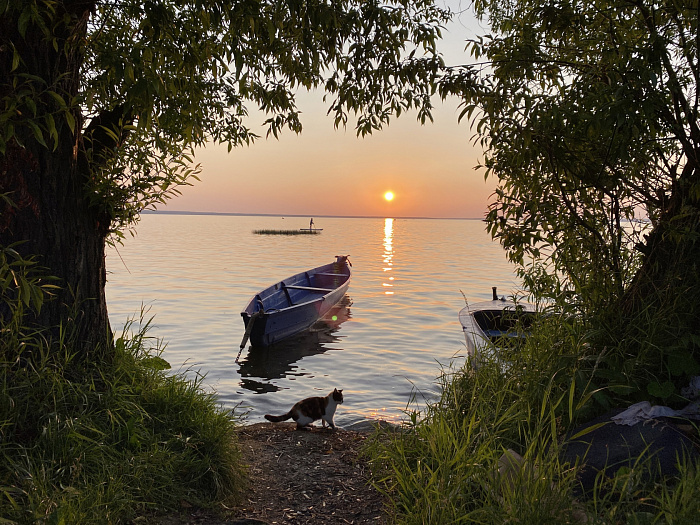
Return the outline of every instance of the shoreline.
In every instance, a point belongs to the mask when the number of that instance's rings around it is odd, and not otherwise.
[[[160,517],[152,523],[159,525],[262,525],[282,524],[299,525],[351,524],[359,525],[388,523],[388,502],[370,483],[370,471],[368,459],[363,453],[365,441],[377,427],[368,423],[358,430],[344,429],[330,430],[317,427],[310,431],[297,431],[295,423],[265,423],[241,424],[236,431],[243,462],[248,472],[248,482],[242,494],[242,501],[234,507],[208,510],[186,505],[179,512]]]

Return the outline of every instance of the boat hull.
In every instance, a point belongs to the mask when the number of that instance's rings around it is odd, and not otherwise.
[[[459,313],[459,318],[465,337],[466,346],[470,355],[475,356],[489,349],[497,348],[499,342],[506,338],[523,337],[525,334],[515,328],[523,328],[517,324],[529,324],[537,311],[535,305],[528,303],[516,303],[499,299],[491,301],[480,302],[463,308]]]
[[[351,277],[351,267],[346,256],[339,256],[335,262],[293,275],[255,294],[241,313],[252,346],[269,346],[309,328],[343,298],[349,286]]]

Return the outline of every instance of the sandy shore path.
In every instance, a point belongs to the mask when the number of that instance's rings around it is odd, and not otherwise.
[[[359,452],[369,433],[347,430],[330,431],[319,428],[309,432],[295,430],[294,423],[259,423],[242,427],[237,431],[244,462],[248,467],[249,485],[239,506],[224,516],[219,513],[193,508],[157,520],[158,525],[220,525],[291,524],[295,525],[372,524],[383,524],[387,522],[383,498],[369,483],[369,471],[366,460]]]

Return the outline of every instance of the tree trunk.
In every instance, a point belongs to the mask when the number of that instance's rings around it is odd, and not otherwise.
[[[21,197],[16,210],[3,209],[3,229],[0,233],[0,244],[7,245],[20,242],[16,249],[24,256],[35,255],[38,264],[47,269],[47,273],[58,278],[60,288],[53,299],[45,303],[35,321],[42,326],[56,329],[60,326],[76,328],[79,346],[88,353],[98,345],[105,345],[111,340],[104,289],[106,282],[105,251],[105,231],[82,196],[83,178],[61,146],[55,153],[39,147],[33,152],[13,145],[7,157],[11,164],[3,166],[4,178],[2,192],[8,192],[11,198]]]
[[[667,224],[660,224],[650,233],[643,261],[623,299],[627,309],[636,310],[644,307],[644,303],[655,296],[666,296],[670,299],[677,295],[694,293],[695,301],[697,302],[700,271],[700,245],[697,241],[700,237],[700,216],[685,216],[671,227]]]
[[[104,290],[106,281],[105,242],[110,220],[89,200],[90,169],[82,149],[80,108],[70,107],[76,123],[74,132],[70,129],[64,113],[47,91],[57,92],[68,102],[78,94],[80,72],[83,56],[78,42],[84,42],[91,5],[85,2],[63,2],[54,6],[58,9],[46,25],[54,31],[50,38],[32,25],[21,36],[18,21],[23,7],[16,5],[3,14],[0,24],[0,98],[9,97],[19,101],[18,112],[43,128],[44,146],[32,128],[19,118],[15,127],[15,137],[7,140],[5,155],[0,155],[0,192],[10,198],[15,206],[0,203],[0,245],[19,243],[15,248],[24,256],[33,256],[48,274],[60,278],[54,298],[44,304],[39,314],[31,320],[58,333],[74,329],[76,348],[87,358],[108,348],[111,337]],[[31,100],[36,107],[35,116],[13,82],[18,80],[18,73],[27,73],[43,80],[19,80],[20,88],[32,87]],[[53,115],[58,140],[50,137],[47,115]],[[11,41],[21,60],[18,67],[14,62]]]
[[[671,394],[678,394],[688,383],[691,377],[700,373],[700,260],[700,209],[692,192],[676,189],[669,205],[648,237],[645,245],[640,247],[644,257],[641,266],[628,287],[613,315],[616,319],[612,326],[615,337],[628,356],[634,356],[641,386],[647,389],[649,394],[661,397],[666,404]],[[675,390],[664,390],[663,384],[674,384]],[[688,189],[693,184],[683,184]]]
[[[700,184],[700,168],[694,155],[688,155],[681,176],[673,182],[670,198],[665,200],[665,206],[653,230],[648,234],[646,244],[638,247],[643,255],[642,264],[622,299],[625,309],[633,311],[643,309],[649,301],[662,299],[673,302],[679,296],[690,295],[693,304],[698,304],[697,298],[700,291],[700,230],[700,200],[697,195]],[[700,322],[694,323],[700,329]]]

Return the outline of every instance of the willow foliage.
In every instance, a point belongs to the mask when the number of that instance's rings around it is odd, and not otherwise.
[[[392,0],[384,3],[349,0],[279,1],[275,0],[211,1],[150,0],[146,2],[74,2],[5,0],[0,2],[0,48],[3,77],[0,85],[0,152],[11,163],[12,144],[23,146],[34,142],[52,150],[60,147],[62,132],[70,135],[91,174],[86,195],[109,216],[113,233],[134,221],[142,209],[176,194],[177,186],[191,182],[198,172],[191,159],[193,148],[209,141],[224,142],[231,148],[258,138],[251,129],[261,124],[248,118],[250,110],[263,111],[267,135],[277,136],[285,127],[298,133],[302,126],[295,98],[296,90],[321,88],[328,93],[329,110],[338,126],[356,117],[357,132],[363,135],[378,129],[408,109],[417,109],[420,120],[430,119],[432,81],[442,63],[435,46],[447,14],[428,0]],[[50,74],[42,67],[41,46],[53,47],[55,64]]]
[[[495,201],[487,216],[490,232],[502,242],[515,262],[528,265],[537,260],[564,278],[547,283],[548,292],[557,293],[565,289],[578,295],[586,309],[595,309],[624,295],[643,261],[658,245],[656,236],[642,237],[654,229],[673,230],[675,224],[697,224],[700,189],[697,152],[700,145],[700,129],[697,124],[698,108],[697,3],[656,1],[499,0],[474,2],[477,13],[491,25],[495,35],[469,42],[469,49],[478,64],[467,69],[452,69],[443,81],[443,93],[459,92],[463,99],[463,115],[474,117],[478,136],[486,151],[484,162],[486,174],[499,180]],[[531,278],[539,275],[536,262],[528,273]]]

